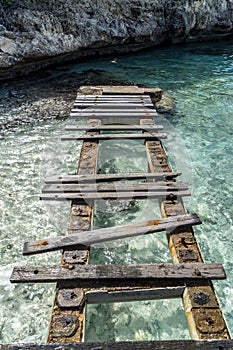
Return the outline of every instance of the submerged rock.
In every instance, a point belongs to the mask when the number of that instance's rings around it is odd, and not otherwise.
[[[117,52],[127,52],[167,42],[175,43],[197,41],[218,38],[233,32],[233,0],[126,0],[122,1],[102,0],[93,1],[89,0],[76,1],[70,0],[43,0],[39,1],[33,0],[13,0],[9,1],[2,1],[0,5],[0,66],[2,78],[24,74],[49,64],[75,59],[86,56]]]
[[[159,101],[155,103],[156,109],[159,113],[173,114],[175,111],[176,103],[175,98],[170,95],[166,92],[163,92],[162,96],[160,100],[161,101]]]

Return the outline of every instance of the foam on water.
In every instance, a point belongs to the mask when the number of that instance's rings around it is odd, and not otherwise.
[[[134,55],[118,57],[117,64],[111,64],[112,58],[105,58],[81,64],[72,68],[79,71],[91,68],[104,69],[117,74],[121,78],[130,80],[135,83],[143,83],[147,86],[159,86],[171,93],[177,100],[177,113],[168,117],[169,122],[162,120],[170,135],[165,144],[174,167],[183,173],[182,180],[188,181],[192,188],[192,196],[186,203],[190,212],[197,212],[201,217],[204,224],[194,229],[206,261],[223,263],[227,273],[227,280],[214,283],[230,330],[233,330],[233,270],[232,253],[233,245],[232,232],[232,153],[233,107],[232,100],[233,86],[232,41],[222,43],[158,49]],[[11,285],[8,281],[13,265],[38,264],[60,264],[60,253],[49,253],[28,258],[22,258],[21,251],[23,242],[38,238],[64,234],[69,210],[69,203],[43,203],[38,200],[43,175],[75,173],[81,143],[60,143],[59,136],[64,125],[63,121],[47,121],[32,127],[19,127],[17,133],[10,133],[1,138],[0,174],[1,178],[0,202],[1,222],[0,251],[1,260],[0,275],[0,297],[1,301],[0,320],[0,342],[45,341],[54,292],[54,285]],[[121,340],[184,339],[189,337],[181,300],[157,301],[93,305],[87,307],[86,340],[93,341]],[[95,246],[92,250],[91,263],[153,263],[171,260],[165,235],[161,233],[148,236],[113,242]],[[151,201],[130,201],[97,203],[96,212],[95,227],[105,227],[146,220],[160,216],[158,205],[154,205]],[[99,163],[99,171],[104,173],[121,172],[138,172],[147,170],[143,144],[139,142],[128,143],[128,150],[122,142],[115,142],[111,150],[109,141],[101,143]]]

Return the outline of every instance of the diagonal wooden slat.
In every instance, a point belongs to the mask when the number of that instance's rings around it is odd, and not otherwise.
[[[15,267],[10,278],[11,283],[21,283],[28,282],[43,283],[60,282],[65,281],[66,283],[71,282],[78,283],[79,287],[84,285],[88,285],[89,282],[100,283],[102,287],[107,286],[109,281],[117,286],[119,285],[119,282],[129,282],[129,280],[135,281],[139,283],[150,280],[160,286],[173,286],[174,284],[179,285],[189,281],[205,280],[222,279],[226,278],[225,272],[222,265],[217,263],[209,264],[198,263],[180,264],[175,265],[171,264],[145,264],[123,265],[88,265],[72,266],[72,270],[67,266],[29,266]]]
[[[24,244],[23,254],[26,255],[41,253],[61,249],[66,249],[83,245],[89,246],[93,244],[131,237],[133,236],[144,235],[152,233],[159,232],[166,230],[172,231],[178,227],[185,227],[189,225],[196,225],[201,224],[201,221],[197,214],[187,214],[183,215],[164,219],[153,220],[129,225],[98,229],[90,231],[85,231],[62,237],[52,237],[30,242]]]

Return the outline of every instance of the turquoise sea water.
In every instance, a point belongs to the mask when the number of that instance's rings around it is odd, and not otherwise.
[[[189,182],[192,190],[192,197],[185,201],[189,212],[197,212],[201,217],[204,224],[194,229],[206,262],[223,262],[228,279],[214,283],[229,329],[233,335],[233,266],[232,253],[233,245],[232,232],[232,166],[233,94],[233,40],[215,43],[161,48],[126,56],[101,58],[72,66],[73,70],[101,69],[118,76],[121,79],[153,87],[159,86],[175,97],[177,105],[175,114],[160,119],[169,135],[165,145],[174,168],[183,172],[182,179]],[[22,242],[30,240],[65,233],[70,203],[43,203],[38,200],[44,174],[75,173],[80,144],[61,144],[59,137],[64,126],[69,121],[54,121],[40,122],[33,126],[22,126],[16,131],[1,137],[1,148],[0,171],[1,180],[0,201],[1,223],[0,248],[1,265],[0,270],[0,342],[33,341],[45,341],[55,285],[10,285],[9,278],[13,266],[29,264],[60,264],[60,253],[51,253],[30,258],[21,257]],[[93,305],[88,306],[86,325],[86,340],[93,341],[121,340],[188,339],[189,335],[181,300],[155,301]],[[143,263],[172,262],[164,233],[95,246],[92,250],[91,263]],[[99,168],[101,172],[128,172],[145,171],[147,167],[143,145],[140,141],[126,144],[105,142],[101,145]],[[105,227],[159,217],[158,206],[148,201],[131,201],[118,203],[97,203],[95,227]]]

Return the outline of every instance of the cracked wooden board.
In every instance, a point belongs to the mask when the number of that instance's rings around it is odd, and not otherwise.
[[[105,242],[142,235],[169,230],[170,232],[178,227],[185,227],[189,225],[196,225],[201,224],[201,221],[196,214],[188,214],[180,216],[173,216],[168,218],[153,220],[126,225],[86,231],[59,237],[51,237],[24,243],[23,255],[37,254],[62,249],[71,249],[81,245],[85,246],[89,246],[93,244]]]
[[[130,280],[137,281],[139,285],[145,280],[151,280],[156,283],[156,279],[159,286],[172,286],[176,282],[178,285],[186,283],[189,281],[220,279],[225,279],[226,276],[222,265],[215,263],[211,264],[203,263],[189,263],[184,264],[143,264],[121,265],[84,265],[74,266],[70,265],[58,266],[30,266],[14,267],[10,281],[13,283],[36,282],[34,283],[68,282],[76,282],[79,286],[83,287],[83,285],[88,286],[88,282],[97,282],[104,287],[108,285],[104,285],[110,280],[117,286],[119,281],[125,282],[129,284]]]

